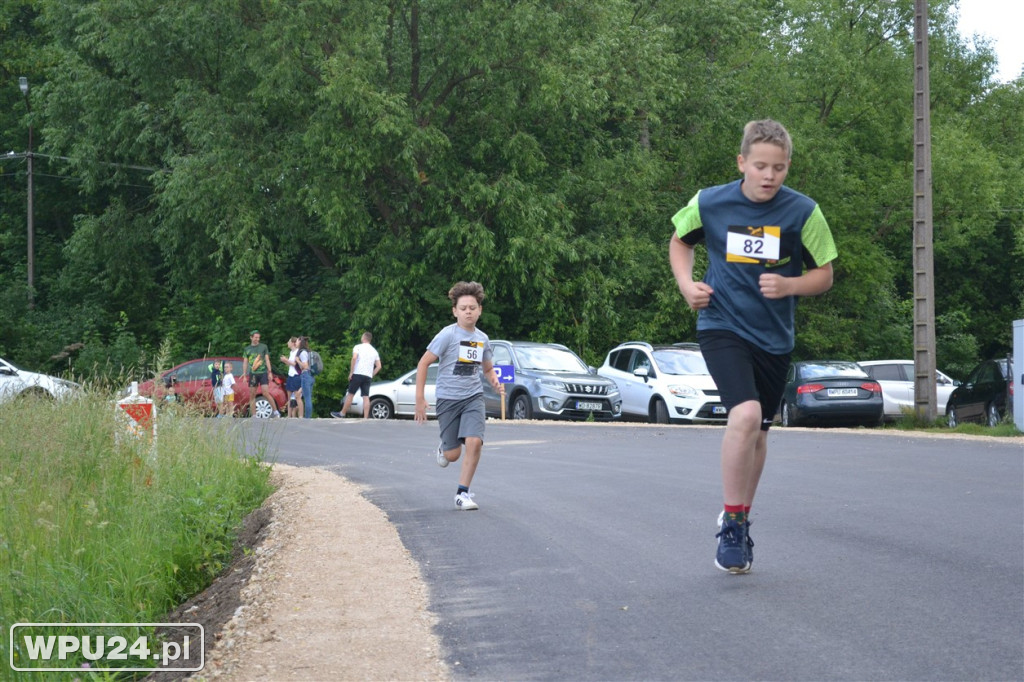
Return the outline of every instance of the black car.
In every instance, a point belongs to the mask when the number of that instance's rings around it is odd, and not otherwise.
[[[780,408],[782,425],[787,427],[813,423],[820,424],[857,424],[871,426],[879,425],[882,421],[884,406],[881,386],[874,380],[854,361],[799,361],[790,366]]]
[[[491,342],[494,366],[513,367],[514,382],[505,383],[506,419],[580,419],[614,420],[621,416],[621,398],[616,382],[600,375],[569,348],[562,344],[498,340]],[[487,416],[501,416],[501,399],[485,378],[481,376]]]
[[[964,382],[954,390],[949,399],[946,410],[947,422],[950,428],[954,428],[961,423],[967,421],[979,422],[992,426],[997,425],[1005,415],[1012,411],[1013,388],[1011,379],[1012,369],[1007,358],[983,361],[972,370]]]

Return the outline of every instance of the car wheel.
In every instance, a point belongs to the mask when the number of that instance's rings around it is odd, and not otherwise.
[[[387,400],[380,398],[376,398],[371,401],[370,406],[370,417],[374,419],[390,419],[394,417],[394,411],[392,405]]]
[[[23,391],[14,398],[19,402],[24,401],[52,400],[53,396],[45,390],[41,388],[36,387],[34,388],[29,388]]]
[[[796,425],[791,421],[790,410],[788,405],[784,400],[781,405],[781,425],[784,427],[788,427]]]
[[[515,395],[512,401],[510,410],[511,414],[511,419],[532,419],[532,408],[530,399],[528,394],[522,393]]]
[[[668,409],[664,401],[660,398],[656,398],[653,403],[650,410],[649,417],[651,423],[662,424],[669,424],[669,418]]]
[[[997,407],[994,403],[990,403],[987,407],[986,411],[987,419],[987,426],[992,427],[997,426],[1001,420]]]
[[[275,410],[275,406],[271,400],[261,394],[254,400],[254,408],[255,412],[253,416],[262,419],[267,419],[272,417]]]
[[[956,428],[959,424],[956,407],[954,406],[947,406],[947,424],[949,428]]]

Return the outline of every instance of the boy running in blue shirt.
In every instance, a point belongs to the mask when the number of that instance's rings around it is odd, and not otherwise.
[[[784,127],[773,120],[759,120],[746,124],[737,163],[742,179],[700,191],[672,219],[675,230],[669,244],[669,259],[678,287],[690,308],[698,311],[697,338],[711,374],[729,411],[721,448],[724,509],[720,517],[716,566],[731,573],[748,573],[753,561],[753,543],[749,535],[749,513],[766,458],[768,431],[782,397],[794,339],[794,314],[797,297],[819,295],[831,288],[833,280],[832,261],[838,256],[830,230],[818,205],[808,197],[783,185],[791,164],[792,140]],[[694,248],[703,241],[710,261],[702,282],[693,280]]]

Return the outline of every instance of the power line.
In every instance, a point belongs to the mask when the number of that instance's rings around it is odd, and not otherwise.
[[[166,169],[113,162],[93,161],[87,163],[92,163],[105,166],[156,173],[170,173],[171,171]],[[80,162],[85,163],[81,159],[77,159],[70,157],[32,152],[31,158],[41,158],[51,160],[59,160],[69,162]],[[27,159],[30,155],[26,152],[18,152],[10,151],[5,155],[0,157],[0,161]]]

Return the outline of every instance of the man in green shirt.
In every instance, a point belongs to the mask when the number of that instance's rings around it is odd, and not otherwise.
[[[267,396],[273,406],[273,400],[269,395],[269,386],[271,364],[268,347],[259,341],[261,337],[259,330],[252,330],[250,337],[250,345],[243,352],[243,364],[242,375],[248,377],[249,397],[249,417],[255,416],[255,400],[257,392]]]

